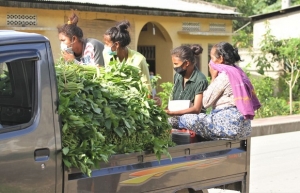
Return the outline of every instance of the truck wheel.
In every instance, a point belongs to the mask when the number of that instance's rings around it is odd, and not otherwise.
[[[194,193],[208,193],[208,190],[197,190],[199,191],[194,191]]]

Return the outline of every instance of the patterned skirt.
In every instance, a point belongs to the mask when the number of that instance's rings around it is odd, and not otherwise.
[[[219,139],[232,140],[244,138],[250,136],[251,132],[251,122],[249,119],[245,119],[243,115],[239,111],[236,107],[225,107],[227,108],[213,110],[209,115],[203,113],[197,114],[186,114],[181,116],[171,117],[169,118],[169,122],[173,128],[178,129],[184,128],[186,129],[193,130],[198,135],[205,139],[210,140],[217,140]]]

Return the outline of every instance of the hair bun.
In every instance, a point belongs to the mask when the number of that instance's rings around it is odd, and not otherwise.
[[[77,25],[78,21],[79,20],[77,15],[74,13],[72,13],[69,18],[69,21],[66,23],[69,24]]]
[[[125,20],[121,22],[117,25],[117,28],[119,28],[121,32],[128,31],[126,30],[130,27],[130,23],[126,20]]]
[[[241,61],[240,55],[238,53],[238,48],[234,48],[233,51],[234,58],[236,62]]]
[[[189,47],[192,49],[192,50],[194,54],[195,55],[199,55],[203,52],[203,48],[198,44],[194,44]]]

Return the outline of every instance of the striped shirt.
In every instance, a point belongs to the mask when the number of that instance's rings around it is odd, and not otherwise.
[[[198,69],[194,68],[194,70],[191,76],[185,85],[185,88],[183,88],[184,79],[183,76],[177,73],[174,76],[174,82],[173,95],[172,93],[173,99],[171,100],[190,100],[194,104],[195,96],[204,92],[208,86],[208,82],[204,74],[199,71]]]

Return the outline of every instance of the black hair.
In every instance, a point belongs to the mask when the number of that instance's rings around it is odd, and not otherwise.
[[[104,34],[104,35],[108,35],[113,43],[118,42],[120,42],[119,43],[121,47],[125,47],[129,45],[131,41],[130,35],[128,30],[126,30],[130,27],[130,23],[126,20],[121,22],[114,27],[109,28]]]
[[[238,53],[238,49],[233,47],[230,43],[226,42],[221,42],[219,43],[214,45],[212,49],[215,49],[214,56],[217,58],[223,57],[223,63],[227,65],[235,65],[236,62],[241,61],[240,55]]]
[[[196,44],[192,44],[194,45],[188,46],[185,45],[174,48],[171,52],[171,55],[174,56],[178,57],[181,61],[185,61],[185,60],[189,61],[193,64],[196,65],[197,59],[196,61],[195,56],[197,56],[201,54],[203,50],[203,49],[200,45]]]
[[[72,37],[75,36],[80,40],[78,41],[82,41],[83,37],[83,32],[81,28],[77,26],[78,20],[78,16],[74,13],[72,13],[69,18],[69,19],[68,23],[57,27],[58,31],[58,33],[63,33],[72,40]]]

